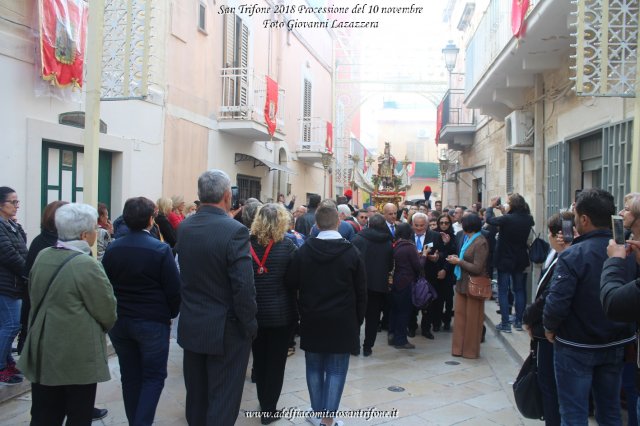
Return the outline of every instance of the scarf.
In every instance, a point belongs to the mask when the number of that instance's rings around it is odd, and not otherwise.
[[[459,255],[459,259],[462,260],[464,259],[464,255],[466,250],[477,237],[481,234],[480,232],[476,232],[473,236],[467,239],[464,243],[462,247]],[[454,272],[455,275],[457,280],[460,280],[462,275],[462,271],[460,266],[458,263],[455,267]]]

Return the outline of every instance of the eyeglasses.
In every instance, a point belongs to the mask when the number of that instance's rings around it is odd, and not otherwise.
[[[5,203],[9,203],[16,207],[19,206],[20,202],[19,200],[12,200],[8,201],[5,201]]]
[[[439,223],[439,224],[444,225],[449,225],[452,223],[448,221],[442,221],[440,222]]]

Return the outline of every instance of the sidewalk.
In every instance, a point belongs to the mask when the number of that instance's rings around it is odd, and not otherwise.
[[[376,418],[368,421],[363,418],[344,419],[346,426],[400,425],[540,425],[540,422],[523,419],[515,407],[511,385],[520,367],[512,352],[519,349],[506,349],[505,343],[527,334],[518,332],[499,340],[491,323],[487,321],[486,342],[482,344],[480,359],[470,360],[451,356],[451,332],[435,332],[435,340],[428,340],[421,336],[411,339],[416,346],[416,350],[398,350],[386,344],[386,333],[379,333],[372,357],[351,356],[348,375],[340,407],[343,410],[362,410],[374,407],[379,410],[397,410],[398,418]],[[167,378],[156,416],[156,425],[186,425],[184,418],[185,391],[182,373],[182,351],[172,336]],[[284,384],[278,406],[306,410],[310,405],[305,376],[304,352],[298,348],[295,354],[288,358]],[[98,385],[96,407],[109,409],[109,415],[93,425],[126,425],[117,357],[110,357],[109,364],[112,380]],[[0,404],[0,425],[28,425],[30,417],[31,396],[28,392]],[[259,409],[255,385],[250,382],[247,370],[240,414],[235,425],[259,425],[259,419],[246,417],[245,412]],[[275,425],[307,424],[303,417],[279,420]],[[495,302],[486,302],[487,313],[495,312]]]

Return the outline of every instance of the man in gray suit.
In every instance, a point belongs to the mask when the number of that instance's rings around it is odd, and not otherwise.
[[[227,215],[232,204],[230,180],[227,174],[219,170],[211,170],[203,173],[198,180],[198,195],[202,205],[197,213],[184,220],[178,228],[176,248],[183,283],[181,313],[178,328],[178,343],[184,349],[183,370],[186,389],[186,419],[189,425],[233,425],[238,415],[252,340],[257,331],[255,291],[249,245],[249,234],[247,228]]]

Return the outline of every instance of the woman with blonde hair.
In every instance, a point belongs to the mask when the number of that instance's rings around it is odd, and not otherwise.
[[[184,198],[180,195],[173,195],[171,198],[172,204],[172,208],[171,212],[167,216],[167,217],[171,225],[176,230],[178,226],[185,217],[184,213],[185,203]]]
[[[273,416],[277,409],[277,404],[282,387],[290,337],[291,329],[297,317],[294,294],[284,286],[284,278],[296,249],[294,243],[284,236],[289,227],[289,216],[285,207],[273,202],[260,207],[251,225],[251,255],[253,259],[254,279],[256,290],[258,332],[252,346],[254,370],[258,397],[263,415],[261,424],[269,424],[279,419]]]
[[[169,221],[168,216],[171,212],[173,207],[172,199],[165,197],[158,199],[156,204],[158,212],[156,217],[154,219],[160,231],[163,240],[173,248],[176,242],[176,233],[174,228]]]

